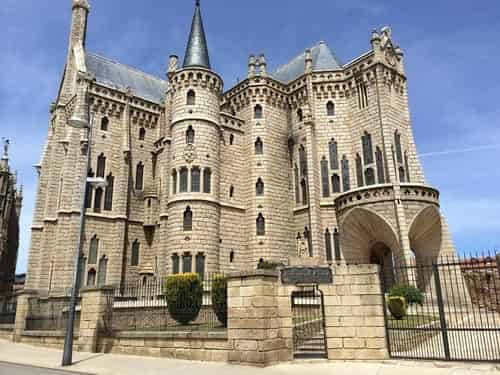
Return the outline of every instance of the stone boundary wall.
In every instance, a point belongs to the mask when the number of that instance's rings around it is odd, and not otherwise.
[[[0,324],[0,337],[1,339],[5,339],[10,341],[13,339],[14,329],[14,324]]]
[[[40,346],[55,349],[62,349],[64,345],[65,331],[23,331],[21,335],[18,338],[18,342],[21,343],[36,346]],[[75,332],[75,339],[74,350],[79,350],[78,341],[78,332]]]
[[[228,360],[228,341],[226,332],[123,332],[115,334],[113,337],[98,339],[97,352],[157,357],[175,359],[205,361],[224,362]]]

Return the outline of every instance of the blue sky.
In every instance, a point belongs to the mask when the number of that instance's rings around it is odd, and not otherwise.
[[[461,252],[500,248],[500,201],[498,197],[500,182],[500,120],[498,62],[500,58],[500,2],[496,0],[469,1],[459,0],[388,1],[366,0],[335,1],[329,0],[255,0],[251,1],[201,0],[213,68],[225,78],[226,89],[245,75],[248,54],[265,52],[271,70],[320,40],[326,40],[342,62],[346,62],[368,50],[371,30],[386,25],[392,25],[393,36],[405,52],[411,113],[416,140],[428,182],[442,190],[442,207],[450,225],[456,246]],[[37,163],[46,136],[49,104],[54,100],[65,60],[70,19],[70,0],[2,0],[0,8],[0,136],[12,138],[11,165],[19,171],[19,181],[24,185],[25,197],[21,223],[22,227],[18,272],[25,271],[29,244],[29,233],[37,179],[32,166]],[[150,0],[90,0],[92,8],[89,21],[87,49],[163,77],[168,56],[173,53],[183,56],[195,0],[170,1]],[[449,153],[444,150],[475,150]],[[437,151],[440,155],[424,156]]]

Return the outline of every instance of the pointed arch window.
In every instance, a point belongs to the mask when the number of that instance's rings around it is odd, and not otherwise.
[[[329,101],[326,106],[327,114],[327,116],[335,116],[335,104],[331,101]]]
[[[263,153],[263,143],[260,137],[258,137],[255,142],[255,154],[258,155],[262,155]]]
[[[229,262],[232,263],[234,262],[235,253],[236,252],[232,251],[231,250],[229,258]]]
[[[409,161],[408,154],[406,151],[404,157],[406,172],[406,182],[411,182],[410,177]]]
[[[106,162],[106,158],[102,152],[98,157],[97,162],[97,172],[96,177],[100,177],[104,178],[105,174]]]
[[[261,105],[259,104],[257,104],[254,108],[254,119],[262,119],[263,117],[263,109]]]
[[[399,167],[399,177],[400,183],[405,183],[406,181],[406,175],[404,167]]]
[[[321,166],[321,171],[322,189],[322,193],[324,198],[326,198],[330,197],[329,175],[328,161],[324,156],[320,162]]]
[[[375,185],[375,173],[373,169],[371,168],[367,168],[365,171],[365,181],[367,186],[374,185]]]
[[[394,135],[394,139],[396,151],[397,162],[399,163],[403,163],[403,156],[401,142],[401,135],[397,130]]]
[[[95,269],[91,269],[88,271],[87,278],[87,286],[90,287],[94,287],[96,282],[96,273]]]
[[[91,183],[89,182],[86,183],[85,200],[85,208],[88,209],[92,207],[92,203],[93,187]],[[92,169],[89,169],[87,176],[87,177],[91,178],[94,177],[94,173]]]
[[[99,242],[99,238],[98,240],[97,235],[94,235],[90,241],[89,251],[88,262],[89,265],[93,265],[97,264],[98,254]]]
[[[357,183],[358,187],[362,187],[364,186],[363,175],[363,169],[362,160],[359,154],[357,154],[356,157],[356,167]]]
[[[307,242],[308,246],[309,253],[309,257],[313,257],[312,244],[312,240],[310,231],[308,227],[305,227],[303,235]]]
[[[192,231],[193,215],[191,208],[188,206],[185,211],[183,215],[183,231]]]
[[[333,193],[340,193],[341,191],[341,185],[340,176],[337,174],[333,174],[332,179],[332,187]]]
[[[98,213],[101,212],[102,202],[103,193],[103,189],[100,187],[95,190],[94,201],[94,212]]]
[[[179,274],[180,270],[180,264],[179,257],[177,254],[173,254],[172,257],[172,274]]]
[[[108,259],[104,256],[100,259],[98,267],[98,286],[101,287],[105,285],[106,283],[107,273],[107,269]]]
[[[144,166],[142,162],[139,162],[136,168],[136,172],[135,187],[136,190],[143,190],[144,184],[143,186],[144,170]]]
[[[304,146],[302,145],[300,145],[299,150],[299,159],[300,169],[302,176],[306,176],[307,174],[307,154]]]
[[[343,191],[345,192],[350,190],[350,174],[349,161],[346,156],[347,155],[344,155],[342,161],[342,175],[343,187]]]
[[[200,192],[201,189],[200,184],[200,178],[201,172],[199,167],[193,167],[191,170],[191,192]]]
[[[256,232],[257,236],[265,236],[265,219],[261,212],[259,214],[256,220]]]
[[[340,239],[340,235],[337,228],[334,231],[333,237],[334,241],[334,247],[335,259],[336,261],[340,261],[341,259],[341,254]]]
[[[194,90],[189,90],[187,93],[186,104],[189,105],[195,105],[196,103],[196,94]]]
[[[113,206],[113,201],[114,181],[114,176],[110,173],[106,179],[107,183],[105,194],[104,209],[106,211],[111,211]]]
[[[206,168],[204,169],[203,178],[203,192],[209,194],[211,193],[211,188],[212,172],[210,168]]]
[[[308,203],[308,199],[307,184],[305,179],[302,179],[301,181],[301,185],[302,203],[303,205],[307,205]]]
[[[384,168],[383,155],[381,149],[378,147],[376,147],[376,161],[377,173],[378,183],[381,184],[385,183],[385,175]]]
[[[233,134],[231,134],[229,138],[230,144],[231,145],[235,144],[234,143],[234,138],[235,138]]]
[[[300,191],[299,174],[299,170],[297,164],[295,164],[294,167],[294,173],[295,191],[295,199],[297,204],[301,203],[300,202]]]
[[[263,196],[264,194],[264,183],[261,177],[257,180],[256,187],[256,195],[259,196]]]
[[[144,141],[146,136],[146,129],[142,127],[141,127],[139,131],[139,140]]]
[[[109,121],[108,117],[104,116],[103,118],[102,116],[101,123],[101,127],[100,125],[101,130],[106,131],[108,130]]]
[[[332,170],[336,170],[339,169],[338,149],[338,145],[336,141],[333,139],[329,142],[329,148],[330,166]]]
[[[131,266],[137,266],[139,265],[140,253],[140,243],[137,239],[132,243],[131,256]]]
[[[326,256],[327,262],[331,262],[333,260],[332,251],[332,237],[330,232],[329,229],[326,229],[325,234],[325,242]]]
[[[174,169],[172,172],[172,193],[174,196],[177,192],[177,171]]]
[[[362,138],[363,157],[365,165],[367,165],[373,163],[373,153],[372,138],[371,134],[365,132]]]
[[[194,144],[195,140],[195,132],[192,126],[189,126],[186,132],[186,143],[189,144]]]
[[[180,178],[179,191],[180,193],[184,193],[188,191],[188,170],[186,167],[182,167],[179,172]]]
[[[195,264],[195,271],[199,276],[201,280],[203,280],[205,275],[205,256],[203,253],[199,253],[196,255]]]
[[[85,276],[86,262],[86,258],[81,253],[78,270],[77,281],[78,288],[82,288],[84,286]]]

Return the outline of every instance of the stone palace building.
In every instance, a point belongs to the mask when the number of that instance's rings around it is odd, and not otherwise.
[[[12,293],[15,280],[15,273],[18,253],[19,239],[19,224],[22,202],[22,188],[17,186],[17,179],[16,174],[11,171],[9,165],[9,157],[8,153],[9,141],[4,139],[4,149],[2,158],[0,160],[0,295]]]
[[[89,51],[85,42],[90,8],[87,0],[72,0],[72,19],[67,60],[56,101],[51,108],[47,140],[38,170],[40,175],[34,217],[26,288],[55,292],[71,286],[83,193],[83,176],[105,178],[107,187],[87,183],[85,223],[79,274],[82,285],[112,285],[182,272],[226,272],[256,268],[260,261],[313,265],[342,262],[382,263],[411,262],[454,252],[447,226],[440,212],[438,190],[426,184],[413,137],[408,100],[408,83],[404,68],[404,55],[388,27],[373,31],[367,38],[368,51],[343,64],[324,41],[312,46],[275,71],[268,70],[264,54],[249,56],[247,77],[230,89],[224,89],[223,79],[212,67],[198,0],[183,61],[173,54],[169,60],[165,80]],[[89,119],[92,130],[90,170],[86,168],[87,132],[67,125],[70,118]]]

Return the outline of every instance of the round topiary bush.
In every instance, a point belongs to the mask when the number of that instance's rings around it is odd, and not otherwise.
[[[406,316],[407,310],[407,306],[404,297],[396,296],[394,297],[388,297],[388,308],[391,314],[396,320],[400,320],[404,318]]]
[[[203,292],[202,282],[198,274],[192,273],[187,273],[183,274],[175,275],[167,277],[165,288],[165,292],[168,310],[171,317],[179,323],[185,325],[195,320],[198,316],[202,306]]]
[[[408,305],[412,305],[417,304],[422,305],[424,301],[424,295],[419,289],[414,286],[410,285],[399,284],[392,287],[389,291],[388,296],[391,297],[403,297]]]
[[[221,324],[225,327],[227,327],[228,316],[227,295],[227,279],[222,275],[215,275],[212,280],[212,287],[211,292],[212,306],[217,318]]]

